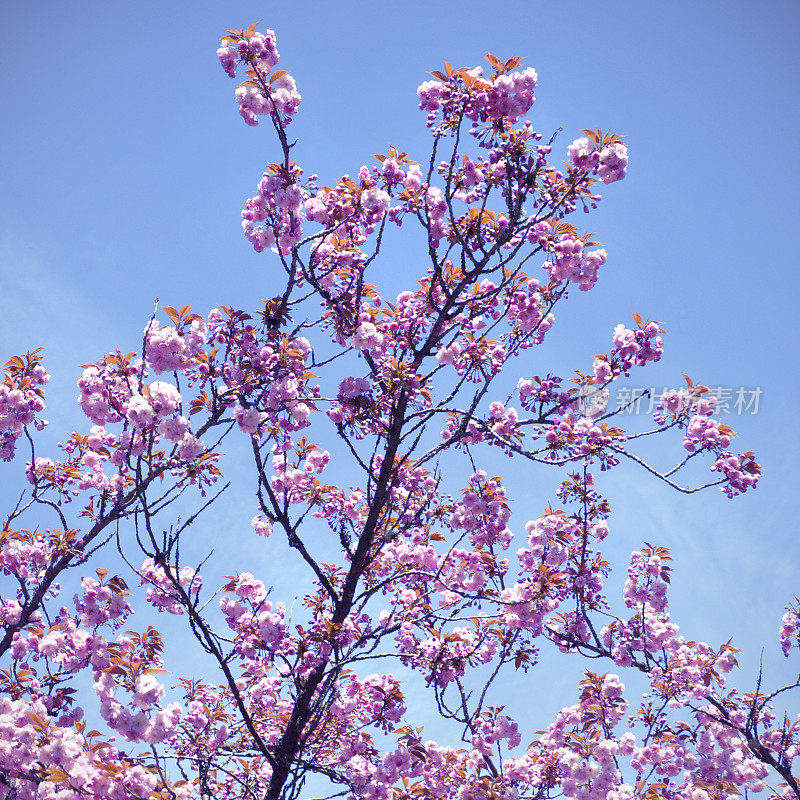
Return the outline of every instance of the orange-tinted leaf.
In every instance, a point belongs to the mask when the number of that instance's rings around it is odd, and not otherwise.
[[[180,320],[180,316],[178,312],[174,307],[168,306],[161,307],[164,312],[168,315],[173,322],[177,324]]]
[[[499,72],[503,71],[504,65],[502,61],[491,53],[486,53],[485,58],[487,62]]]

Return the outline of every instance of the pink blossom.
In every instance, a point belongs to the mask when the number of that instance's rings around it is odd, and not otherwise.
[[[620,142],[616,142],[605,147],[600,151],[599,158],[599,166],[597,170],[598,175],[603,182],[607,184],[620,180],[625,177],[628,162],[627,147]]]
[[[260,424],[262,420],[262,414],[256,408],[244,408],[238,405],[234,410],[234,415],[238,426],[244,432],[252,435],[257,433]]]
[[[147,428],[151,426],[156,418],[156,414],[147,399],[139,393],[131,397],[127,404],[126,417],[135,428]]]
[[[363,321],[359,325],[351,340],[353,347],[360,350],[370,350],[378,346],[381,342],[383,337],[378,331],[375,325],[371,322]]]
[[[150,405],[158,416],[162,417],[170,415],[176,411],[181,402],[181,396],[176,387],[169,383],[161,381],[155,381],[149,385],[149,397]]]

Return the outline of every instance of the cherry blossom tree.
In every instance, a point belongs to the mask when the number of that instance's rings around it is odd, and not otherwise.
[[[608,405],[610,386],[663,355],[660,323],[639,317],[614,327],[609,347],[569,378],[529,367],[571,292],[592,290],[608,254],[569,219],[601,202],[600,189],[625,177],[629,151],[618,135],[588,129],[553,160],[554,145],[527,122],[539,76],[518,58],[485,57],[489,67],[435,70],[417,91],[432,143],[419,162],[395,147],[327,187],[293,160],[289,126],[302,100],[291,74],[280,68],[274,31],[251,28],[226,34],[217,55],[227,75],[243,79],[234,93],[244,122],[273,129],[276,153],[242,212],[244,235],[269,264],[268,299],[249,311],[221,306],[205,315],[167,306],[146,324],[140,353],[113,351],[82,370],[77,401],[88,422],[47,456],[36,445],[48,376],[39,350],[9,359],[0,391],[0,454],[25,459],[26,489],[4,518],[0,544],[3,591],[0,606],[0,796],[7,798],[296,798],[313,794],[386,800],[522,798],[720,798],[755,792],[781,798],[800,797],[792,762],[800,753],[800,721],[779,710],[794,685],[742,693],[725,684],[738,652],[731,641],[717,646],[685,639],[668,611],[669,549],[646,543],[631,555],[622,599],[603,589],[611,567],[601,551],[612,512],[598,476],[625,460],[683,493],[715,488],[731,498],[755,487],[761,472],[753,453],[731,450],[734,432],[715,418],[713,396],[699,383],[663,395],[649,430],[625,431]],[[223,491],[226,449],[247,448],[256,488],[251,532],[268,550],[283,538],[294,554],[300,599],[278,598],[229,551],[232,573],[216,586],[203,581],[204,565],[185,560],[185,541]],[[594,659],[568,703],[542,731],[529,730],[516,709],[497,706],[496,687],[511,680],[531,698],[548,683],[535,667],[545,648],[567,660]],[[372,277],[384,240],[400,227],[418,246],[403,267],[405,290],[388,298]],[[534,497],[511,504],[499,465],[552,473],[560,507],[542,507]],[[205,668],[183,678],[170,672],[158,620],[181,621]],[[800,607],[793,605],[783,617],[779,640],[788,658],[800,647]],[[672,466],[662,470],[645,461],[640,445],[659,436]],[[406,707],[409,684],[430,693],[429,709]],[[446,740],[427,735],[419,720],[437,711]],[[626,695],[625,674],[647,687],[637,699]],[[686,481],[698,463],[710,471],[700,486]]]

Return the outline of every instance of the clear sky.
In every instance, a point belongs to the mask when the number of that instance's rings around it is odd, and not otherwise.
[[[304,99],[292,128],[298,162],[327,181],[351,172],[390,145],[424,155],[428,140],[414,90],[445,58],[457,66],[481,63],[484,52],[523,56],[541,75],[533,123],[545,135],[563,125],[556,147],[563,151],[581,128],[598,127],[625,135],[631,158],[628,179],[609,188],[600,211],[584,220],[610,252],[598,285],[589,295],[576,296],[534,370],[588,368],[594,354],[609,347],[611,328],[637,311],[662,322],[668,332],[665,358],[632,385],[679,386],[682,372],[712,386],[761,388],[759,413],[724,417],[739,433],[738,446],[757,451],[766,470],[759,490],[733,502],[716,493],[683,498],[627,470],[606,485],[616,510],[610,524],[624,554],[646,540],[672,547],[677,558],[673,610],[689,636],[717,643],[733,636],[746,649],[745,670],[752,677],[763,645],[766,663],[777,662],[776,632],[783,607],[799,591],[797,521],[798,287],[796,258],[800,47],[800,5],[788,0],[649,3],[633,0],[599,4],[578,0],[510,2],[291,2],[6,2],[0,7],[0,105],[4,113],[0,159],[0,355],[44,345],[52,381],[49,413],[54,441],[81,423],[74,401],[77,367],[116,347],[136,349],[157,296],[162,304],[190,304],[201,313],[220,303],[251,309],[271,293],[272,256],[254,254],[240,233],[239,210],[277,150],[267,128],[248,129],[237,115],[231,83],[214,55],[222,31],[261,19],[277,32],[282,67],[292,70]],[[549,488],[528,516],[553,499]],[[549,473],[540,484],[550,488],[557,478]],[[14,468],[0,465],[4,483]]]

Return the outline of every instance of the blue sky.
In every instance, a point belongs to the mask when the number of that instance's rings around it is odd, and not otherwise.
[[[277,32],[282,67],[292,70],[304,99],[292,129],[298,162],[327,181],[357,169],[391,144],[422,156],[428,140],[414,90],[445,59],[458,66],[480,63],[485,52],[523,56],[541,75],[533,123],[545,135],[563,125],[556,147],[564,151],[581,128],[598,127],[624,134],[632,155],[628,179],[608,188],[599,212],[581,219],[610,252],[597,288],[574,299],[532,371],[587,369],[595,353],[608,348],[612,327],[635,311],[663,322],[668,332],[665,358],[631,385],[678,386],[683,372],[706,384],[763,389],[759,413],[724,418],[740,432],[739,448],[757,450],[766,473],[758,491],[732,502],[715,493],[683,498],[626,469],[605,486],[616,508],[611,527],[623,555],[646,540],[671,546],[677,558],[673,610],[691,637],[719,643],[733,635],[745,651],[745,675],[753,676],[761,648],[778,676],[777,626],[785,603],[797,592],[798,537],[794,504],[798,439],[797,308],[798,279],[793,235],[797,228],[798,47],[800,10],[795,2],[555,2],[459,3],[258,2],[142,2],[4,3],[0,19],[6,42],[0,54],[0,99],[4,113],[0,167],[0,348],[5,355],[44,345],[51,374],[51,441],[82,424],[73,401],[77,367],[116,347],[135,350],[154,304],[190,304],[202,313],[221,303],[252,309],[271,293],[272,256],[254,254],[239,231],[239,210],[277,150],[267,128],[247,129],[235,111],[233,86],[214,57],[222,31],[261,19]],[[555,474],[537,476],[543,499],[531,502],[530,517],[551,501]],[[386,268],[402,274],[402,253],[395,249]],[[4,483],[15,468],[1,465]]]

